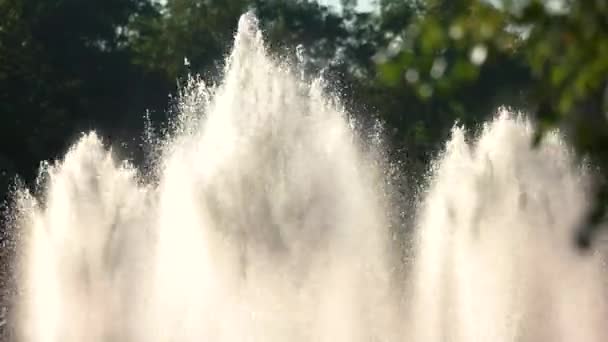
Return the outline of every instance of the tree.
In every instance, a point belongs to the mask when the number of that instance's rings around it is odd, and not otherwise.
[[[125,89],[136,85],[141,73],[131,67],[126,26],[134,15],[149,8],[149,3],[143,0],[88,2],[73,0],[2,0],[0,4],[0,112],[4,121],[0,128],[0,154],[14,165],[19,174],[29,180],[34,177],[37,164],[40,160],[53,158],[65,149],[78,132],[95,127],[109,132],[122,124],[130,125],[133,120],[124,114],[134,108],[140,111],[139,118],[143,113],[143,108],[139,108],[132,99],[125,97]]]

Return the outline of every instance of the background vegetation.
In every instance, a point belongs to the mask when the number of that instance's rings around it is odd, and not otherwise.
[[[356,12],[356,0],[343,0],[341,9],[325,7],[312,0],[0,0],[0,190],[2,198],[16,174],[30,184],[35,178],[40,161],[57,158],[83,130],[96,129],[128,157],[137,160],[141,155],[136,137],[141,136],[146,111],[156,125],[162,123],[179,84],[190,71],[213,81],[220,75],[222,60],[230,47],[239,15],[253,8],[261,20],[270,48],[280,55],[293,55],[298,45],[302,46],[310,72],[323,71],[338,84],[346,105],[363,118],[378,116],[384,120],[392,153],[407,161],[409,171],[415,174],[422,172],[456,120],[474,127],[493,114],[498,105],[509,105],[537,116],[540,136],[545,129],[561,125],[583,157],[588,156],[599,166],[597,204],[579,238],[580,246],[587,246],[596,223],[603,219],[607,193],[602,170],[608,167],[608,124],[606,120],[608,60],[608,0],[528,0],[377,0],[374,11],[367,13]]]

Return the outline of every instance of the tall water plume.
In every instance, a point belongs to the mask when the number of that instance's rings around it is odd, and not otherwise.
[[[269,341],[368,341],[392,331],[386,327],[396,316],[390,313],[390,276],[387,263],[388,237],[380,170],[375,166],[378,159],[360,150],[357,137],[338,104],[323,95],[321,81],[307,83],[298,78],[286,64],[268,58],[255,18],[250,13],[241,18],[233,52],[228,59],[223,84],[214,88],[192,81],[181,100],[175,130],[159,147],[160,156],[156,164],[157,182],[142,181],[133,167],[116,162],[94,133],[85,136],[57,163],[45,172],[45,199],[41,203],[22,192],[22,228],[26,236],[20,305],[21,339],[25,341],[241,341],[246,340]]]
[[[601,341],[608,337],[602,328],[607,312],[602,254],[581,257],[571,246],[571,236],[586,209],[589,180],[557,135],[549,136],[537,150],[530,147],[531,127],[525,120],[506,114],[488,124],[479,137],[467,143],[463,129],[455,129],[445,151],[434,164],[416,216],[414,260],[404,268],[396,254],[410,255],[409,251],[394,252],[396,235],[389,229],[392,213],[399,211],[384,180],[387,165],[352,127],[349,117],[336,102],[324,94],[322,81],[305,82],[287,64],[268,57],[253,15],[243,15],[222,83],[215,88],[192,80],[181,97],[173,130],[161,140],[152,142],[154,172],[142,173],[128,163],[119,161],[93,132],[82,137],[61,160],[45,167],[40,176],[41,197],[20,190],[14,217],[20,237],[17,309],[11,316],[16,317],[19,342],[134,341],[459,341]]]

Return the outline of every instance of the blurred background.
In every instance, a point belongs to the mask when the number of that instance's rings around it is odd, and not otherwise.
[[[300,47],[306,69],[312,76],[322,71],[346,105],[356,116],[383,119],[391,151],[407,162],[409,172],[422,172],[456,121],[474,128],[494,113],[498,105],[512,106],[539,118],[539,137],[544,129],[564,124],[576,147],[603,164],[606,141],[606,80],[608,65],[608,1],[598,0],[579,1],[369,0],[0,0],[0,189],[3,199],[16,174],[31,185],[41,161],[59,157],[81,132],[95,129],[114,145],[121,143],[126,158],[137,159],[146,114],[154,125],[163,125],[171,111],[172,97],[191,72],[210,82],[218,79],[240,14],[253,9],[260,19],[268,45],[275,54],[289,58]]]

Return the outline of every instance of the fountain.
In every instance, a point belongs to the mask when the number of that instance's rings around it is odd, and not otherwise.
[[[323,80],[303,81],[289,64],[268,56],[254,16],[248,13],[241,18],[232,53],[227,59],[223,82],[214,88],[195,78],[184,90],[172,132],[153,144],[153,172],[145,175],[113,154],[95,133],[85,134],[61,160],[43,167],[40,178],[41,196],[34,196],[25,188],[16,193],[15,223],[20,236],[18,259],[18,294],[13,314],[19,342],[181,341],[601,341],[608,337],[601,327],[607,317],[602,253],[581,257],[570,245],[571,232],[586,210],[589,180],[556,133],[546,139],[538,150],[530,147],[531,125],[507,112],[488,124],[479,137],[467,144],[463,128],[457,128],[433,167],[426,192],[421,197],[414,233],[415,257],[411,266],[401,267],[389,221],[395,206],[385,180],[386,164],[379,150],[361,137],[338,102],[323,92]]]
[[[548,135],[537,150],[529,147],[534,133],[531,124],[503,109],[498,118],[485,126],[480,136],[472,143],[467,143],[463,129],[456,127],[443,155],[435,164],[430,187],[418,216],[416,260],[412,276],[412,331],[415,341],[604,341],[608,336],[602,327],[607,318],[606,285],[604,255],[598,251],[583,257],[573,245],[574,228],[580,225],[588,206],[587,190],[591,183],[585,167],[576,167],[572,153],[556,133]]]

